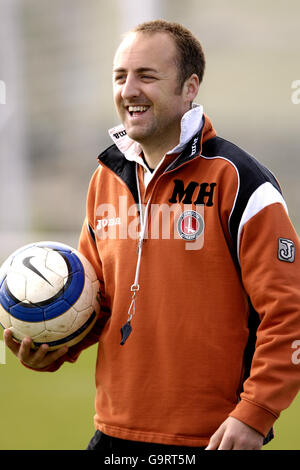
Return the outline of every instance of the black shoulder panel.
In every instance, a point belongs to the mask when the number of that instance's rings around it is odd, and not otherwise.
[[[134,198],[135,202],[139,203],[138,202],[138,191],[136,181],[136,166],[135,162],[127,160],[124,155],[117,147],[115,144],[113,144],[98,156],[98,160],[110,169],[126,183]]]
[[[203,143],[202,154],[205,158],[221,157],[232,163],[235,167],[238,175],[239,183],[238,191],[235,203],[229,223],[229,230],[236,250],[237,245],[237,238],[240,221],[250,197],[256,189],[264,183],[269,182],[281,193],[280,187],[274,175],[263,165],[252,156],[236,145],[220,137],[215,137]]]

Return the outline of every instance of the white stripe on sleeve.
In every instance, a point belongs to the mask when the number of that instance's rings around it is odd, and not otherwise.
[[[244,226],[251,218],[257,214],[263,209],[268,206],[275,203],[281,203],[288,214],[288,209],[286,204],[281,194],[270,182],[266,182],[257,188],[250,197],[243,214],[241,219],[238,231],[237,244],[237,256],[240,263],[240,239],[242,231]]]

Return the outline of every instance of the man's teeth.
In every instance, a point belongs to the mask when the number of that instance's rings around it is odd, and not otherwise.
[[[133,112],[142,112],[147,111],[148,107],[142,106],[130,106],[129,105],[128,110],[130,113]]]

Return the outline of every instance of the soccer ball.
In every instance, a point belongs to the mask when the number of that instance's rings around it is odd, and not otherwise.
[[[12,332],[15,339],[20,343],[25,336],[30,336],[33,341],[33,348],[37,349],[40,345],[45,343],[49,345],[49,350],[54,350],[65,345],[72,346],[84,338],[94,325],[100,310],[99,289],[99,283],[94,268],[86,258],[79,252],[67,245],[56,242],[46,241],[27,245],[14,252],[3,264],[0,269],[0,323],[3,328],[9,328]]]

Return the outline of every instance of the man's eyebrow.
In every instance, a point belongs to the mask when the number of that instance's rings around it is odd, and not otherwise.
[[[138,73],[143,73],[148,72],[155,73],[159,73],[158,70],[155,69],[150,67],[140,67],[135,71]],[[113,70],[114,73],[123,73],[127,71],[125,68],[120,67]]]

